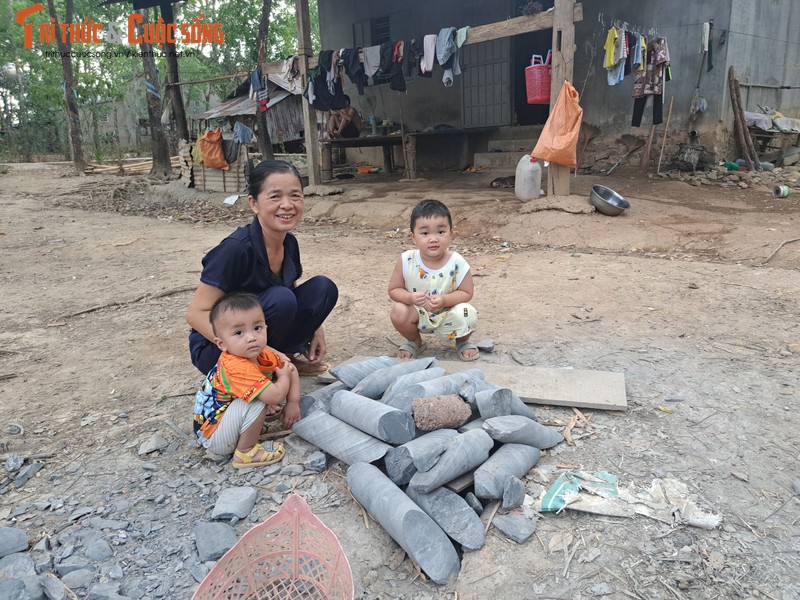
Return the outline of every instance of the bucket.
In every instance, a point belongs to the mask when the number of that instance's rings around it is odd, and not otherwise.
[[[551,75],[550,68],[551,52],[548,51],[547,59],[544,62],[541,55],[532,55],[531,66],[525,67],[525,79],[527,99],[527,104],[550,104]]]
[[[791,187],[787,185],[779,185],[774,188],[773,193],[774,198],[784,198],[788,197],[791,193]]]

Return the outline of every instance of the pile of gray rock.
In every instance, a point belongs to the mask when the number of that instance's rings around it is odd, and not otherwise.
[[[481,369],[470,369],[447,376],[432,357],[400,362],[388,357],[372,357],[331,370],[339,380],[300,399],[303,418],[292,428],[296,434],[349,465],[347,481],[353,495],[434,582],[445,585],[455,580],[460,569],[459,550],[472,551],[482,548],[486,531],[481,514],[500,512],[493,524],[514,540],[523,543],[535,532],[535,512],[521,510],[526,497],[523,479],[538,460],[541,451],[564,441],[557,430],[539,424],[531,409],[511,390],[486,381]],[[463,416],[450,427],[426,432],[418,427],[420,419],[427,424],[446,420],[430,419],[431,403],[419,404],[419,398],[448,398],[447,413]],[[471,491],[463,496],[447,487],[452,481],[474,472]],[[452,396],[459,396],[465,410],[451,407]],[[414,407],[425,409],[424,419],[414,413]]]
[[[694,186],[713,185],[724,187],[746,189],[759,186],[763,186],[771,191],[775,186],[786,185],[796,190],[800,190],[800,165],[796,165],[784,167],[776,167],[772,170],[756,171],[731,171],[722,165],[710,170],[690,172],[670,171],[659,173],[660,177],[680,180]]]

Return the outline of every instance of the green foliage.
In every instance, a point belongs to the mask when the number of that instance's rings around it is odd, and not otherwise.
[[[11,0],[0,3],[0,123],[7,132],[11,153],[29,155],[34,152],[68,152],[62,64],[59,57],[46,55],[47,51],[57,50],[56,44],[39,42],[39,25],[51,22],[47,9],[29,16],[25,22],[33,24],[34,48],[23,48],[23,28],[15,22],[13,13],[32,4],[33,0]],[[127,32],[127,19],[133,10],[130,1],[101,8],[98,0],[73,0],[73,24],[89,19],[104,25],[104,44],[72,44],[72,52],[101,51],[99,56],[72,58],[75,92],[88,142],[94,142],[87,151],[97,156],[108,152],[108,144],[92,131],[93,113],[107,109],[107,102],[124,100],[125,111],[134,122],[147,115],[142,60],[136,54],[138,46],[108,43],[107,25],[114,22],[119,32]],[[184,82],[225,76],[251,70],[256,64],[257,52],[256,39],[261,18],[262,2],[234,2],[230,0],[190,0],[187,4],[175,4],[177,23],[191,23],[196,17],[205,23],[220,23],[225,31],[225,42],[186,45],[179,41],[176,50],[185,52],[179,59],[180,77]],[[273,0],[267,49],[267,61],[279,61],[296,52],[297,40],[295,6],[292,0]],[[183,86],[182,90],[189,115],[205,110],[208,94],[212,91],[222,97],[228,95],[243,79],[233,78],[208,84]],[[317,0],[309,0],[314,51],[319,49]],[[65,20],[65,0],[53,0],[60,23]],[[163,81],[166,71],[164,57],[155,57]],[[121,52],[118,56],[102,55],[104,50]],[[151,11],[150,20],[159,17]]]

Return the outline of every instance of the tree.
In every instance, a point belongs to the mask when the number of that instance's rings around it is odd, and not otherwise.
[[[260,65],[264,64],[266,60],[266,49],[269,32],[270,17],[272,0],[262,0],[262,12],[257,39],[258,54],[257,59],[257,64]],[[257,130],[259,149],[262,155],[262,159],[267,160],[275,159],[266,119],[266,112],[258,111],[256,115]]]
[[[68,36],[65,41],[61,35],[56,35],[56,42],[61,57],[64,79],[64,92],[70,129],[70,136],[72,145],[73,163],[79,175],[85,175],[86,166],[78,105],[75,94],[72,62],[71,57],[71,42]],[[59,30],[59,23],[54,4],[54,0],[47,0],[48,10],[51,18],[55,23],[57,32]],[[73,23],[73,0],[66,0],[65,23]]]
[[[152,149],[153,158],[151,174],[167,176],[172,172],[169,148],[161,121],[162,107],[159,92],[159,80],[156,68],[155,61],[151,45],[145,42],[143,37],[140,46],[146,83],[145,94],[151,131]],[[144,9],[139,12],[143,15],[143,23],[148,24],[148,10]]]
[[[180,80],[178,69],[178,61],[175,44],[167,41],[163,45],[163,49],[166,56],[167,72],[167,79],[169,84],[168,89],[172,104],[172,108],[176,125],[176,130],[178,137],[188,142],[190,139],[185,111],[180,86],[176,85]],[[172,3],[168,0],[164,0],[160,5],[161,15],[166,23],[175,23],[175,18]]]

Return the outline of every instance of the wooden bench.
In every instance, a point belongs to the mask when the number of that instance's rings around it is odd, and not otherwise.
[[[364,136],[356,138],[345,138],[328,140],[322,141],[322,163],[321,167],[323,180],[329,180],[333,178],[332,159],[332,148],[382,147],[383,151],[383,163],[384,172],[388,174],[392,173],[394,168],[392,146],[401,146],[404,138],[400,135],[382,135],[380,136]]]

